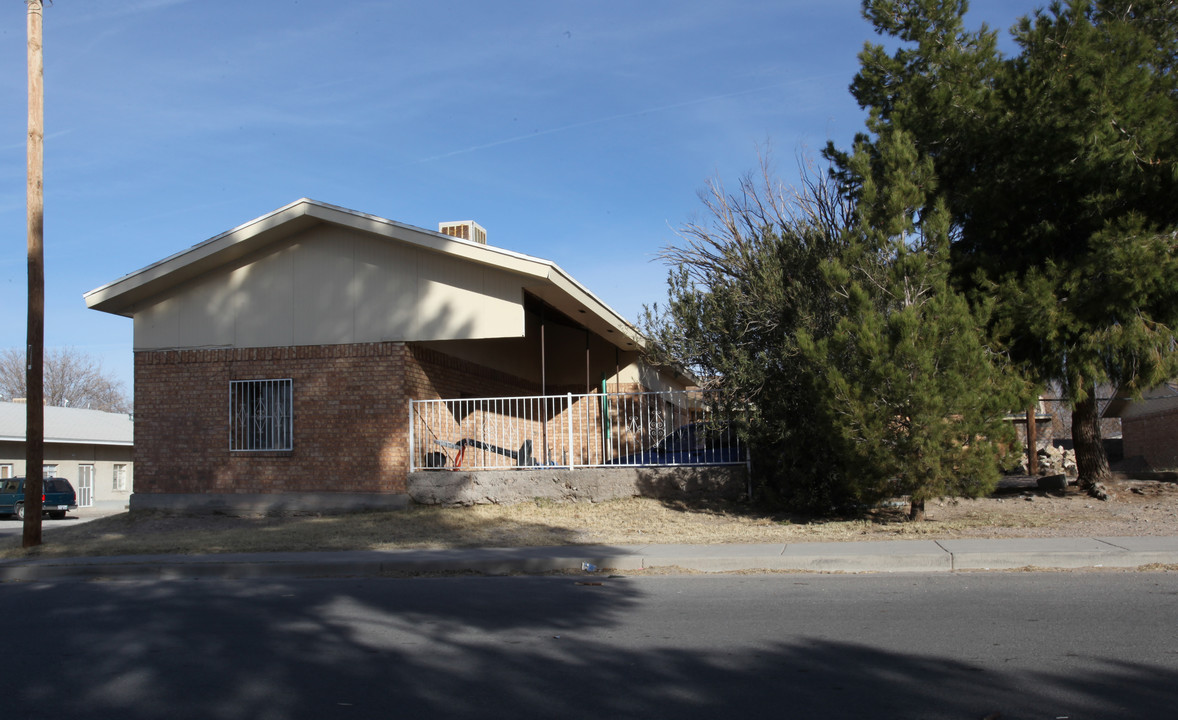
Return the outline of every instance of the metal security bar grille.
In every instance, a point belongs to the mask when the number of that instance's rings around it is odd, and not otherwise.
[[[292,379],[275,379],[268,380],[230,381],[230,451],[287,451],[292,449]]]
[[[410,444],[411,469],[483,469],[514,468],[742,464],[747,462],[747,454],[731,427],[711,417],[704,391],[670,391],[639,393],[595,393],[574,395],[411,401]]]

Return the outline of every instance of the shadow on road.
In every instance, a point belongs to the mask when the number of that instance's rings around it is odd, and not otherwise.
[[[1145,664],[1099,664],[1096,672],[1050,666],[1033,674],[1000,672],[934,655],[887,651],[803,634],[715,647],[692,645],[690,632],[665,638],[623,622],[647,602],[641,580],[609,580],[600,585],[580,585],[571,577],[533,577],[355,581],[102,583],[0,586],[0,609],[34,608],[44,632],[19,626],[8,635],[10,658],[20,654],[20,667],[42,669],[30,685],[7,680],[4,717],[140,718],[326,718],[424,717],[695,718],[742,717],[854,718],[984,718],[1001,711],[1003,720],[1067,716],[1061,709],[1083,707],[1088,718],[1166,717],[1172,712],[1177,673]],[[1131,696],[1132,714],[1121,706]]]

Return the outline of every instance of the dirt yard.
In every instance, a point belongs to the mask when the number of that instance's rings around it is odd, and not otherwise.
[[[58,524],[45,534],[45,545],[30,551],[20,550],[20,537],[6,538],[0,545],[0,557],[250,552],[491,546],[496,547],[576,544],[721,543],[777,543],[867,540],[1026,537],[1178,535],[1178,483],[1122,480],[1108,484],[1113,496],[1106,502],[1092,499],[1072,488],[1061,495],[1007,485],[990,498],[974,500],[944,500],[929,502],[924,522],[908,522],[905,507],[884,507],[860,519],[816,520],[761,512],[742,504],[688,505],[645,499],[631,499],[600,503],[559,504],[548,502],[454,508],[418,507],[405,511],[338,516],[262,517],[181,517],[152,514],[122,514],[64,527]]]

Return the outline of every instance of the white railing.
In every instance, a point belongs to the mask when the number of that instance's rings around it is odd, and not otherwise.
[[[747,454],[729,425],[711,420],[704,391],[668,391],[640,393],[600,393],[542,396],[410,401],[410,471],[422,469],[460,469],[475,470],[515,468],[738,464],[746,463]]]

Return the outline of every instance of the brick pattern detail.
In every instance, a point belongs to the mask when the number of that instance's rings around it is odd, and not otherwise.
[[[1125,458],[1142,457],[1150,467],[1156,470],[1178,468],[1178,411],[1170,411],[1129,418],[1122,418],[1122,433]]]
[[[454,357],[420,345],[409,345],[405,376],[406,390],[409,396],[416,400],[444,399],[466,397],[502,397],[536,395],[540,393],[540,385],[511,375]]]
[[[135,360],[136,426],[136,492],[149,493],[404,492],[408,465],[406,442],[408,411],[404,380],[408,351],[403,343],[374,343],[357,345],[137,352]],[[229,380],[288,378],[293,379],[293,450],[289,452],[229,452]]]

